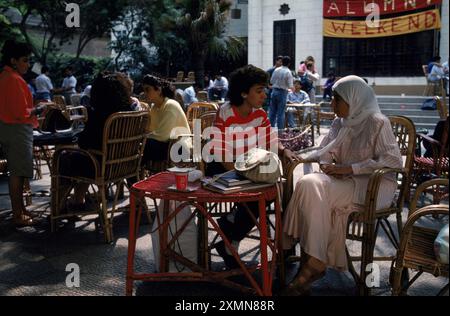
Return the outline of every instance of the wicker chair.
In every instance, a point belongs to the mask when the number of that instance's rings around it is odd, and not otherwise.
[[[365,203],[358,212],[353,213],[349,218],[349,224],[347,234],[347,239],[361,242],[362,246],[361,256],[351,256],[346,249],[349,265],[349,269],[356,282],[360,295],[370,295],[370,290],[366,285],[365,281],[368,274],[365,269],[369,263],[372,263],[374,259],[374,249],[376,240],[380,226],[386,232],[389,239],[396,249],[399,245],[393,229],[387,219],[391,215],[396,214],[398,231],[401,231],[402,224],[401,215],[405,199],[409,193],[409,181],[415,144],[415,128],[413,122],[408,118],[400,116],[393,116],[389,118],[401,152],[404,157],[404,166],[400,169],[383,168],[376,171],[370,176],[367,190]],[[385,209],[376,209],[376,203],[378,195],[378,190],[383,176],[390,173],[397,174],[399,185],[398,192],[391,206]],[[284,166],[287,176],[287,181],[283,195],[283,205],[287,205],[292,195],[294,186],[293,182],[294,176],[294,171],[300,162],[294,162]],[[352,263],[357,261],[361,262],[359,275],[356,271]],[[392,260],[392,257],[381,257],[376,260]]]
[[[439,215],[448,217],[449,213],[448,202],[448,181],[444,179],[435,179],[422,183],[416,191],[410,207],[408,218],[401,235],[400,245],[395,259],[391,268],[390,279],[392,286],[392,294],[396,296],[399,295],[406,295],[409,287],[425,272],[430,273],[436,277],[441,276],[448,278],[448,264],[440,263],[436,258],[433,249],[433,244],[439,232],[435,229],[421,225],[417,225],[428,216],[432,216],[436,219]],[[429,205],[416,210],[417,202],[422,194],[432,190],[447,191],[447,205],[436,205],[442,201],[435,199],[433,194],[433,205]],[[410,279],[408,269],[412,269],[418,271],[414,277]],[[448,284],[440,291],[438,295],[442,294],[450,288]]]
[[[54,157],[52,180],[51,223],[52,231],[55,231],[56,223],[59,219],[70,217],[77,215],[99,214],[100,221],[102,222],[106,241],[110,243],[113,239],[112,230],[112,220],[118,195],[116,194],[114,204],[111,211],[111,218],[108,220],[108,215],[106,195],[106,191],[109,184],[121,185],[125,179],[133,177],[139,179],[141,158],[143,153],[147,131],[148,112],[119,112],[111,115],[107,120],[104,127],[102,150],[86,150],[70,148],[62,148],[56,151]],[[61,177],[76,182],[86,183],[97,186],[102,207],[95,211],[90,212],[63,214],[61,210],[64,201],[71,190],[71,187],[63,193],[59,189]],[[62,151],[75,152],[79,152],[89,157],[92,162],[95,169],[95,178],[71,177],[61,175],[59,171],[60,158]]]
[[[317,131],[319,136],[320,134],[320,125],[322,120],[326,120],[333,121],[336,117],[335,113],[333,112],[326,112],[321,110],[322,106],[324,106],[325,102],[320,102],[319,104],[320,106],[321,107],[316,109],[316,117]]]
[[[192,71],[188,72],[188,74],[186,80],[188,82],[195,82],[195,72],[193,71]]]
[[[441,120],[443,120],[447,119],[448,115],[448,110],[445,101],[446,98],[444,97],[435,96],[434,98],[436,101],[437,109]]]
[[[184,71],[178,71],[177,74],[176,78],[176,82],[183,82],[184,76]]]
[[[207,91],[199,91],[197,94],[197,98],[199,102],[208,102],[208,95]]]
[[[81,96],[81,94],[72,94],[70,97],[71,101],[71,105],[74,106],[80,106]]]
[[[67,103],[64,96],[62,95],[54,95],[52,99],[53,102],[58,105],[64,110],[67,105]]]
[[[287,103],[285,112],[286,118],[288,114],[288,110],[292,112],[294,116],[294,121],[296,124],[296,126],[302,126],[308,124],[312,124],[312,115],[309,111],[305,113],[305,110],[300,108],[293,107],[289,107],[289,103],[288,105]],[[287,118],[285,121],[285,128],[286,128],[290,127],[288,125]]]
[[[191,131],[193,128],[193,121],[196,119],[200,118],[200,116],[204,113],[208,111],[217,111],[217,106],[215,103],[199,102],[195,102],[190,105],[187,110],[186,115]]]
[[[432,157],[414,156],[413,175],[412,180],[414,184],[418,185],[426,178],[448,178],[449,170],[449,155],[448,144],[449,122],[448,116],[442,123],[443,124],[443,130],[440,141],[426,135],[418,133],[417,136],[418,142],[418,146],[420,146],[422,142],[426,142],[432,147]]]

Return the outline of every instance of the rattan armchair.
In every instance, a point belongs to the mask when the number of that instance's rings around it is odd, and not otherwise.
[[[193,122],[195,119],[199,119],[202,114],[209,111],[217,111],[217,106],[215,103],[201,102],[193,102],[188,108],[186,112],[186,116],[191,130],[193,129]]]
[[[405,200],[409,193],[409,182],[415,145],[415,128],[413,122],[408,118],[401,116],[391,116],[389,118],[401,152],[404,157],[404,167],[399,169],[383,168],[375,171],[370,177],[366,195],[365,204],[359,207],[357,212],[353,213],[349,218],[347,234],[347,239],[361,242],[361,256],[351,256],[348,250],[346,249],[350,272],[355,280],[360,295],[370,295],[370,288],[367,287],[365,281],[368,274],[366,267],[374,261],[374,250],[377,236],[380,227],[385,231],[389,239],[396,249],[398,246],[398,240],[388,220],[389,215],[396,215],[398,231],[401,231],[402,225],[401,215]],[[399,185],[396,196],[390,207],[383,209],[378,209],[376,205],[379,188],[382,178],[390,173],[396,174]],[[285,207],[288,204],[293,192],[294,185],[293,181],[295,168],[299,165],[299,161],[285,165],[287,181],[283,195],[283,203]],[[353,264],[355,262],[361,262],[359,274],[356,270]],[[379,257],[375,260],[392,260],[392,257]]]
[[[449,265],[437,261],[434,251],[434,241],[440,231],[420,224],[420,222],[428,216],[432,216],[436,221],[439,215],[448,217],[449,213],[448,202],[448,180],[444,179],[435,179],[423,183],[418,187],[416,191],[410,207],[408,219],[402,231],[400,243],[396,258],[391,268],[390,278],[392,286],[392,294],[396,296],[399,295],[406,295],[409,288],[424,272],[432,274],[436,277],[440,276],[448,278]],[[442,201],[436,201],[433,195],[433,205],[429,205],[416,210],[416,206],[419,199],[422,194],[431,190],[443,190],[444,187],[447,192],[447,205],[437,205]],[[408,269],[412,269],[418,271],[416,275],[410,279]],[[448,284],[440,291],[438,295],[442,294],[450,288]]]
[[[112,228],[112,221],[118,196],[118,191],[116,194],[111,212],[111,217],[108,219],[108,209],[106,195],[108,185],[112,184],[121,185],[125,179],[134,177],[139,179],[141,159],[145,145],[149,115],[148,112],[119,112],[111,115],[107,120],[104,127],[102,150],[85,150],[73,148],[62,148],[57,150],[54,155],[54,161],[52,165],[52,190],[51,213],[51,223],[52,231],[55,231],[57,221],[63,218],[71,217],[78,215],[98,214],[101,223],[102,223],[106,241],[110,243],[113,239]],[[89,212],[75,213],[63,213],[62,210],[64,203],[71,191],[72,187],[66,190],[60,190],[60,181],[64,178],[72,181],[70,183],[86,183],[98,187],[98,193],[101,206],[98,210]],[[91,160],[95,170],[95,177],[91,178],[63,176],[60,172],[60,160],[62,152],[79,152],[87,156]]]
[[[320,107],[316,108],[316,118],[317,132],[319,136],[320,134],[320,125],[322,120],[324,120],[333,121],[336,117],[335,113],[333,112],[331,112],[323,111],[322,108],[326,103],[325,102],[321,102],[319,103]]]
[[[439,122],[442,132],[441,139],[435,139],[427,135],[418,133],[418,147],[423,142],[427,143],[431,149],[432,157],[418,156],[414,156],[413,179],[414,184],[419,185],[424,179],[439,178],[448,178],[449,168],[449,155],[448,144],[449,122],[448,116],[443,122]]]

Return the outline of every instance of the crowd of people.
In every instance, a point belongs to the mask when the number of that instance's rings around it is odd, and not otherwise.
[[[313,56],[307,56],[304,61],[301,61],[295,74],[291,69],[291,58],[288,56],[278,56],[275,60],[274,66],[267,70],[270,79],[270,83],[267,90],[268,100],[267,104],[271,126],[283,130],[287,119],[287,126],[291,128],[296,126],[291,108],[286,111],[287,105],[291,103],[301,104],[302,103],[316,103],[316,88],[321,80],[315,64],[315,60]],[[322,86],[323,92],[323,101],[331,101],[331,94],[332,88],[337,79],[333,72],[328,72],[326,83]]]
[[[354,206],[364,202],[369,176],[374,170],[384,167],[400,168],[402,164],[401,155],[389,121],[380,111],[374,91],[361,77],[347,76],[337,81],[333,73],[329,73],[324,92],[331,100],[331,105],[337,117],[333,122],[329,132],[320,145],[321,149],[305,159],[298,156],[278,142],[277,135],[270,127],[284,128],[285,124],[285,108],[288,103],[315,102],[316,86],[320,79],[313,57],[309,56],[299,65],[296,79],[290,69],[291,60],[287,55],[276,59],[275,66],[267,71],[248,65],[233,71],[229,81],[220,73],[213,80],[206,78],[209,100],[229,100],[220,106],[214,124],[222,133],[222,138],[213,140],[213,156],[222,158],[207,164],[206,175],[213,176],[234,168],[235,154],[232,163],[223,158],[226,152],[225,142],[229,127],[254,128],[265,132],[266,148],[272,148],[270,142],[277,142],[277,155],[289,161],[299,160],[304,163],[317,162],[318,170],[299,179],[283,220],[283,246],[288,250],[297,242],[301,244],[303,264],[294,280],[286,289],[285,295],[303,295],[309,288],[311,283],[324,275],[327,267],[343,270],[347,269],[345,246],[345,226]],[[149,110],[150,120],[150,132],[143,157],[143,162],[167,160],[169,141],[190,130],[184,109],[175,99],[175,91],[170,82],[156,76],[146,75],[141,82],[146,100],[152,105],[148,108],[132,95],[134,82],[125,74],[116,72],[101,72],[84,94],[89,105],[89,118],[78,140],[79,147],[85,149],[100,149],[105,121],[113,112]],[[33,128],[37,126],[36,115],[44,109],[34,104],[31,92],[22,77],[28,70],[31,51],[25,44],[7,42],[2,50],[4,67],[0,75],[0,143],[8,161],[11,204],[15,223],[19,225],[33,225],[32,214],[24,207],[22,196],[24,178],[32,177]],[[237,203],[235,212],[219,217],[218,224],[232,245],[238,250],[240,242],[255,225],[252,217],[258,218],[258,203]],[[76,81],[70,67],[66,67],[66,77],[60,89],[55,89],[50,79],[50,70],[43,66],[41,75],[36,80],[36,99],[48,100],[53,93],[75,94]],[[60,174],[95,177],[92,162],[79,154],[67,154],[62,160]],[[389,205],[398,184],[393,177],[384,176],[377,205]],[[229,269],[237,268],[239,264],[222,241],[215,248]],[[196,84],[182,92],[185,105],[195,102],[200,86]],[[76,187],[73,203],[78,208],[83,206],[87,186],[81,184]],[[233,154],[250,149],[247,142],[233,142]],[[267,87],[270,91],[269,116],[263,108],[267,97]],[[292,118],[288,116],[288,125],[293,126]],[[441,69],[436,63],[430,68]]]

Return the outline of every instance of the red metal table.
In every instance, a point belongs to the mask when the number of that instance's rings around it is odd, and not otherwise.
[[[214,230],[222,237],[226,246],[239,263],[241,272],[251,284],[253,293],[263,296],[272,296],[272,285],[277,265],[277,261],[281,252],[281,210],[276,185],[262,190],[228,194],[215,193],[202,188],[190,193],[169,191],[167,188],[174,183],[174,175],[164,171],[136,184],[130,189],[130,210],[128,255],[126,285],[126,295],[132,295],[134,281],[209,281],[218,282],[228,286],[233,286],[231,281],[227,280],[226,277],[237,274],[231,271],[210,271],[208,267],[197,264],[183,257],[171,249],[169,245],[177,239],[188,223],[197,213],[200,219],[206,220],[206,225],[211,224]],[[206,204],[213,203],[259,202],[259,219],[266,219],[266,202],[275,201],[275,239],[267,239],[267,220],[261,220],[256,225],[259,230],[261,259],[260,268],[262,276],[262,285],[258,283],[252,273],[256,268],[247,267],[241,260],[238,254],[217,224]],[[164,203],[163,220],[159,228],[160,244],[160,260],[159,265],[162,271],[158,273],[135,273],[134,268],[134,262],[137,238],[142,209],[137,201],[142,201],[146,197],[154,199],[169,200],[183,202],[174,210],[169,212],[168,203]],[[173,237],[171,241],[167,240],[167,232],[169,224],[186,205],[192,205],[195,210],[186,222]],[[186,265],[192,272],[174,273],[168,272],[169,257]],[[206,245],[200,246],[200,252],[207,248],[208,239],[202,238]],[[272,252],[272,260],[268,261],[268,246]]]

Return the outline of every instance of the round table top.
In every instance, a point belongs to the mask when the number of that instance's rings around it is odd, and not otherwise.
[[[195,200],[198,202],[243,202],[256,201],[263,197],[267,201],[273,200],[276,198],[277,190],[275,185],[269,187],[256,189],[255,191],[249,191],[224,194],[211,191],[202,187],[200,182],[189,183],[189,187],[198,187],[195,191],[189,192],[172,191],[167,188],[175,184],[175,174],[168,172],[161,172],[133,185],[131,191],[135,194],[139,195],[140,194],[153,198],[158,198],[168,200],[175,200],[180,201]]]

